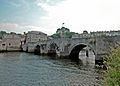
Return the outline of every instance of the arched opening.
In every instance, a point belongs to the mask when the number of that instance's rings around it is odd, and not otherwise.
[[[39,55],[40,55],[40,45],[38,45],[35,47],[34,54]]]
[[[85,47],[87,46],[83,44],[81,44],[76,46],[71,50],[69,57],[71,58],[69,59],[75,60],[79,60],[79,52]]]
[[[55,43],[51,43],[48,51],[48,55],[54,56],[55,54],[56,56],[56,51],[58,48],[57,44]]]
[[[93,49],[91,48],[92,47],[84,44],[77,44],[79,45],[74,46],[71,51],[69,55],[70,59],[79,63],[82,65],[86,66],[90,66],[94,67],[95,61],[95,53]]]
[[[82,65],[87,66],[89,66],[94,67],[95,63],[95,52],[91,49],[92,48],[88,46],[84,48],[79,52],[79,58],[82,62]]]

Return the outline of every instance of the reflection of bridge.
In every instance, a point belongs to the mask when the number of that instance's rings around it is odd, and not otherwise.
[[[86,47],[86,49],[90,49],[94,52],[95,56],[95,60],[96,62],[99,61],[103,60],[103,57],[108,54],[110,53],[111,49],[111,48],[116,46],[120,40],[120,37],[118,36],[101,36],[103,37],[98,37],[86,38],[82,38],[66,39],[67,38],[56,39],[39,42],[34,43],[30,43],[23,45],[23,50],[26,51],[31,52],[35,52],[37,54],[46,54],[50,55],[55,54],[60,57],[68,57],[75,60],[78,59],[79,55],[79,53],[82,49]]]

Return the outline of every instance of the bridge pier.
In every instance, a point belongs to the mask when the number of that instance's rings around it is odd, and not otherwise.
[[[99,65],[103,64],[104,58],[105,58],[107,54],[98,54],[96,55],[95,56],[95,64],[99,64]]]
[[[56,56],[56,50],[48,50],[48,55],[51,56]]]

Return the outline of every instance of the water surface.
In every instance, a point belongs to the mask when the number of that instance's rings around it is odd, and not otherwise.
[[[80,61],[80,63],[78,64],[68,59],[56,59],[55,57],[41,56],[36,55],[27,53],[15,52],[10,52],[6,53],[0,53],[0,86],[95,86],[99,86],[99,85],[101,81],[97,79],[100,75],[99,70],[94,68],[94,61],[89,58],[83,56],[84,60],[85,61]],[[83,55],[82,53],[81,56]]]

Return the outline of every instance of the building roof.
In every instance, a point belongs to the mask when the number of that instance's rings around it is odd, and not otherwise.
[[[28,31],[28,33],[35,34],[41,34],[48,35],[40,31]]]

